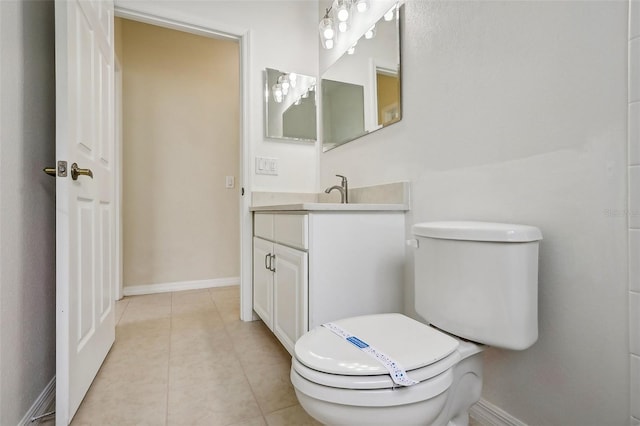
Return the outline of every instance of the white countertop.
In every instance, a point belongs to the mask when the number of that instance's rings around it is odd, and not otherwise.
[[[250,207],[250,211],[258,212],[263,211],[333,211],[337,212],[350,211],[408,211],[409,209],[407,205],[403,204],[374,204],[352,203],[347,204],[335,203],[296,203],[294,204],[271,205],[261,206],[256,206]]]

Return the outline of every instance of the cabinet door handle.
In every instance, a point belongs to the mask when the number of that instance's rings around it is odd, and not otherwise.
[[[275,261],[276,257],[274,254],[270,254],[271,259],[269,263],[270,268],[269,268],[272,272],[276,272],[276,270],[275,266],[271,266],[273,265],[273,261]]]
[[[271,254],[269,253],[265,255],[265,269],[267,269],[271,271],[271,261],[270,263],[271,258]]]

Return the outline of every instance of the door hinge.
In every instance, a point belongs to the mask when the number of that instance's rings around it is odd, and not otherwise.
[[[241,196],[244,196],[245,191],[243,186],[241,189]]]

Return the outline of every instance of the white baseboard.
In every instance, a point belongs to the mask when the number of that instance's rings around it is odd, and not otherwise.
[[[470,416],[479,423],[485,426],[527,426],[526,424],[500,408],[483,399],[482,399],[470,408]]]
[[[56,378],[54,376],[33,403],[23,418],[18,424],[18,426],[24,426],[36,424],[31,422],[31,419],[39,415],[45,414],[45,410],[52,404],[55,399],[56,389]]]
[[[211,288],[235,285],[239,285],[239,277],[230,277],[224,278],[203,280],[175,282],[154,284],[131,286],[125,286],[123,289],[124,296],[140,295],[189,290],[193,290]]]

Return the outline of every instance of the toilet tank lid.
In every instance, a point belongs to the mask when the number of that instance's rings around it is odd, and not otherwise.
[[[415,236],[443,239],[474,241],[503,242],[529,242],[542,240],[542,233],[537,227],[525,225],[471,221],[441,221],[437,222],[427,222],[415,224],[412,231]]]

